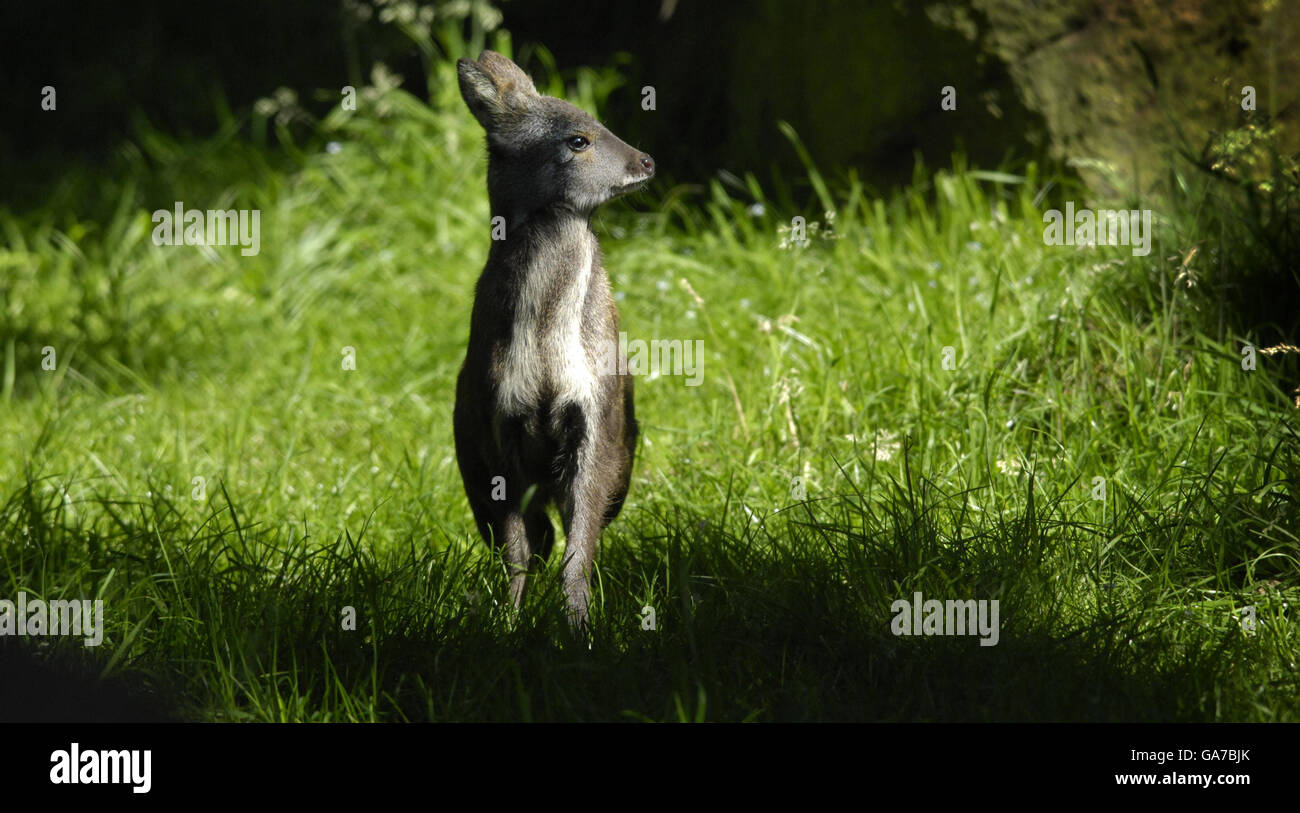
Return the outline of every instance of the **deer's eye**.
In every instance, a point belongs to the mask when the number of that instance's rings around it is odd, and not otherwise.
[[[586,150],[590,145],[590,141],[586,138],[582,136],[572,136],[566,142],[568,147],[575,152],[580,152]]]

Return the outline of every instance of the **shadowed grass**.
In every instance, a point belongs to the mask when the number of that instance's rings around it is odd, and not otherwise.
[[[434,63],[431,105],[390,87],[363,89],[358,113],[335,111],[287,173],[239,152],[226,177],[223,151],[182,149],[154,133],[145,149],[194,157],[192,191],[170,195],[146,160],[109,214],[79,212],[69,199],[30,213],[1,212],[6,385],[0,403],[0,597],[104,598],[106,645],[91,652],[75,641],[26,642],[24,657],[76,658],[175,717],[211,720],[1296,720],[1298,502],[1296,414],[1269,358],[1243,371],[1239,337],[1218,334],[1173,280],[1187,247],[1157,241],[1151,254],[1043,245],[1039,177],[954,169],[920,174],[914,188],[882,200],[854,182],[836,190],[809,165],[819,211],[780,211],[752,178],[724,177],[704,190],[658,189],[596,217],[629,338],[703,341],[701,386],[668,371],[636,381],[643,438],[628,504],[602,541],[589,643],[568,635],[554,571],[544,569],[517,622],[506,607],[503,567],[476,538],[451,449],[450,413],[475,281],[489,244],[481,134],[458,100],[451,62]],[[262,252],[153,246],[149,213],[180,198],[194,208],[256,207],[262,211]],[[919,592],[927,598],[999,600],[1001,627],[996,647],[969,637],[894,637],[891,604]],[[1257,628],[1242,630],[1243,608],[1255,607]],[[55,349],[56,369],[42,369],[45,346]]]

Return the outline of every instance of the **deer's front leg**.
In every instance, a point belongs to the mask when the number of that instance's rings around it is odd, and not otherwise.
[[[503,556],[509,575],[509,593],[515,609],[520,609],[527,587],[527,579],[532,561],[532,550],[527,534],[527,530],[522,513],[517,510],[511,510],[504,516],[503,527],[504,535]]]
[[[561,504],[561,511],[566,539],[562,576],[571,625],[578,629],[588,621],[589,582],[594,565],[600,533],[603,529],[610,498],[609,478],[593,436],[585,431],[574,431],[570,436],[572,442],[567,451],[564,469],[566,475]],[[586,429],[585,421],[569,413],[571,429]]]
[[[570,624],[577,629],[586,625],[589,613],[590,579],[603,521],[605,497],[592,477],[576,482],[570,508],[565,517],[566,544],[562,574],[564,589],[567,601]]]

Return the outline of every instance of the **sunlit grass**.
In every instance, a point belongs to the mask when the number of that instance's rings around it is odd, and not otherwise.
[[[5,387],[0,405],[0,596],[103,597],[107,644],[91,655],[106,673],[159,689],[178,716],[218,720],[624,719],[945,719],[1296,720],[1297,474],[1296,413],[1274,375],[1241,370],[1240,337],[1207,335],[1187,295],[1170,284],[1186,247],[1157,243],[1150,255],[1043,245],[1040,193],[1048,179],[955,169],[920,174],[914,188],[888,199],[824,181],[809,163],[815,206],[798,212],[767,198],[755,180],[724,177],[705,190],[656,188],[595,218],[629,337],[703,341],[702,386],[668,374],[635,382],[643,437],[627,507],[603,537],[591,646],[569,639],[553,574],[545,572],[518,622],[506,612],[502,568],[476,537],[453,456],[450,417],[475,280],[489,247],[481,134],[459,102],[451,65],[436,65],[432,106],[396,89],[324,122],[291,172],[228,136],[229,149],[194,149],[153,133],[113,206],[88,214],[68,198],[31,213],[0,212]],[[179,199],[196,208],[255,207],[262,211],[262,253],[153,246],[149,213]],[[890,603],[919,591],[927,597],[1001,601],[1001,642],[890,635]],[[1248,634],[1238,622],[1243,607],[1255,606],[1259,625]],[[357,630],[341,629],[344,607],[356,608]],[[43,348],[55,349],[57,369],[42,370]],[[656,630],[643,630],[643,607],[655,608]],[[806,242],[795,241],[794,216],[805,217]],[[645,145],[668,167],[671,150]]]

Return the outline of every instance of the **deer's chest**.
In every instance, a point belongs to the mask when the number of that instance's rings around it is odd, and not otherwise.
[[[549,412],[557,412],[571,403],[586,411],[596,405],[599,380],[597,362],[586,333],[588,302],[596,270],[594,248],[584,241],[580,247],[559,261],[565,264],[560,270],[528,275],[523,282],[504,351],[499,358],[498,406],[506,415],[533,412],[545,406]]]

